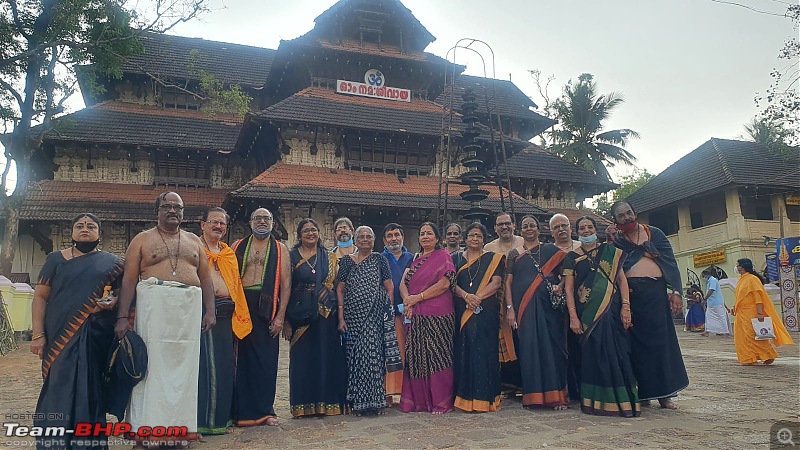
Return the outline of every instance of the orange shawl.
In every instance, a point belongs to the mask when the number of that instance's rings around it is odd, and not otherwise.
[[[242,339],[252,331],[252,324],[241,281],[239,274],[237,257],[234,252],[227,244],[220,242],[221,250],[219,254],[215,254],[205,249],[209,265],[214,271],[215,263],[225,283],[231,298],[235,304],[235,308],[232,320],[232,329],[237,338]]]

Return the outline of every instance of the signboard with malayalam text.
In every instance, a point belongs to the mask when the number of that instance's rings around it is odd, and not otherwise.
[[[726,253],[724,248],[713,251],[702,253],[697,254],[693,255],[694,267],[707,266],[713,264],[718,264],[726,261]]]
[[[800,265],[800,237],[790,237],[788,238],[780,238],[776,240],[776,251],[779,263],[782,266],[789,266]]]
[[[768,278],[767,282],[775,282],[779,280],[779,265],[777,257],[777,253],[770,253],[765,255],[766,265],[766,273]]]
[[[369,85],[365,83],[341,80],[337,80],[337,93],[366,97],[406,102],[411,102],[411,90],[405,89],[382,86],[378,87]]]
[[[396,101],[411,102],[411,90],[385,86],[385,76],[377,69],[370,69],[365,74],[364,79],[364,83],[344,80],[337,80],[336,89],[337,93]]]

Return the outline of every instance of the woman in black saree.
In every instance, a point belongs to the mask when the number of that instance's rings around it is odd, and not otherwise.
[[[631,326],[630,301],[627,280],[622,269],[623,252],[610,243],[598,244],[595,219],[585,216],[578,219],[575,225],[582,245],[566,256],[563,267],[567,307],[572,331],[580,336],[581,358],[580,388],[581,408],[584,413],[596,415],[618,415],[624,417],[640,416],[636,379],[632,368],[629,336],[627,331]]]
[[[347,372],[344,352],[341,343],[337,320],[337,303],[333,288],[338,260],[334,254],[322,247],[319,237],[319,226],[313,219],[307,218],[300,221],[297,228],[297,243],[290,252],[292,271],[292,288],[286,317],[289,325],[284,327],[284,337],[290,340],[290,357],[289,376],[291,413],[293,417],[337,415],[347,413],[346,389],[347,385]],[[310,304],[316,311],[309,320],[292,313],[294,309],[307,310]]]
[[[107,408],[107,386],[103,379],[103,372],[110,347],[114,339],[114,330],[116,297],[109,294],[123,270],[122,258],[106,252],[98,251],[100,222],[94,215],[85,212],[72,220],[72,247],[49,254],[40,272],[32,306],[32,338],[31,351],[42,359],[43,384],[37,404],[34,425],[44,427],[62,426],[73,430],[77,422],[105,423]],[[37,448],[89,448],[76,445],[71,437],[48,437],[37,439]]]
[[[531,216],[524,216],[520,228],[524,243],[522,248],[512,250],[507,257],[505,299],[508,310],[507,319],[510,325],[518,330],[519,344],[517,352],[520,363],[524,407],[548,407],[558,410],[567,409],[567,383],[566,318],[563,307],[554,308],[551,300],[550,289],[559,292],[561,264],[566,254],[553,244],[539,244],[539,221]]]
[[[489,231],[481,224],[476,222],[466,227],[466,250],[453,253],[452,258],[457,273],[454,291],[454,303],[456,323],[456,333],[454,344],[455,407],[467,412],[480,412],[497,411],[500,406],[500,383],[499,340],[501,309],[501,302],[498,296],[505,268],[504,255],[482,250]]]

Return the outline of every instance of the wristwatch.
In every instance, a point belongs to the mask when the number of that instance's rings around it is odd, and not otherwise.
[[[506,309],[511,309],[512,307],[512,305],[508,304],[507,306],[506,304]]]

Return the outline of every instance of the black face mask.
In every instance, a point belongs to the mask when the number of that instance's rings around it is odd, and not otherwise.
[[[85,254],[93,251],[98,245],[100,241],[98,240],[91,242],[80,242],[73,240],[74,245],[76,249]]]

